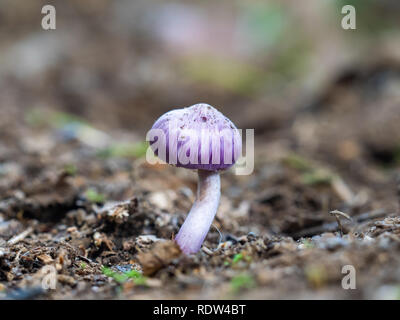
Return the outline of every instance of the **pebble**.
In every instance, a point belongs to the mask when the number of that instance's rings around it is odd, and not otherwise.
[[[142,244],[150,244],[162,240],[164,240],[159,238],[154,235],[141,235],[136,238],[136,241]]]

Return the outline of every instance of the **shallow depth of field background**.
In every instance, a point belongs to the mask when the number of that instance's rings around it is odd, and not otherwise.
[[[302,6],[295,1],[246,1],[221,1],[217,4],[210,1],[194,1],[189,4],[183,1],[49,1],[3,1],[1,8],[0,44],[1,48],[1,86],[2,108],[23,109],[27,115],[35,110],[55,110],[78,115],[103,127],[130,130],[142,135],[160,114],[174,107],[181,107],[205,100],[228,114],[241,128],[256,128],[259,133],[275,129],[273,124],[293,109],[305,107],[310,100],[345,70],[355,68],[363,63],[388,63],[399,56],[399,4],[395,1],[341,1],[308,1]],[[53,31],[42,31],[40,8],[47,3],[55,5],[57,12],[57,29]],[[344,31],[341,27],[341,7],[345,4],[355,4],[357,11],[357,30]]]
[[[139,194],[160,212],[172,229],[163,229],[157,217],[138,229],[127,231],[120,237],[109,230],[103,232],[116,244],[110,248],[96,248],[90,233],[86,242],[77,240],[73,245],[86,247],[88,258],[110,267],[125,264],[134,265],[136,249],[128,250],[124,243],[142,235],[156,234],[158,238],[170,239],[192,204],[196,183],[195,175],[182,169],[148,167],[144,160],[146,132],[160,115],[171,109],[205,101],[220,110],[241,129],[255,129],[255,171],[252,176],[234,177],[231,172],[223,176],[223,198],[216,223],[224,235],[239,237],[251,232],[264,239],[268,254],[254,248],[254,266],[248,261],[236,271],[223,263],[246,249],[236,247],[219,260],[201,260],[196,267],[183,267],[183,277],[175,276],[171,270],[154,278],[165,288],[124,288],[127,298],[205,298],[235,297],[244,298],[301,298],[305,297],[334,298],[354,294],[339,288],[341,273],[324,265],[314,265],[319,256],[326,254],[327,264],[339,266],[352,255],[360,268],[360,290],[351,297],[364,298],[391,298],[400,282],[398,271],[398,222],[391,220],[381,228],[394,234],[387,247],[377,241],[374,248],[360,249],[351,240],[345,245],[338,240],[339,249],[315,246],[321,250],[299,258],[293,252],[296,242],[329,231],[320,226],[335,221],[328,211],[338,209],[353,215],[368,213],[384,218],[398,214],[397,184],[399,180],[400,145],[400,3],[396,0],[218,1],[158,1],[102,0],[40,1],[0,0],[0,240],[0,250],[10,238],[30,225],[36,225],[32,236],[35,241],[41,232],[59,235],[78,223],[70,217],[86,201],[97,203],[126,200]],[[67,283],[51,297],[79,297],[91,293],[86,297],[115,297],[103,283],[97,292],[91,289],[99,270],[94,267],[85,282],[69,269],[64,273],[75,280],[74,285]],[[0,292],[28,286],[23,275],[36,273],[41,264],[29,268],[10,257],[10,267],[2,267],[0,255]],[[41,27],[41,7],[46,4],[55,5],[57,12],[57,30],[44,31]],[[344,4],[354,4],[357,14],[357,30],[343,30],[341,9]],[[63,170],[74,177],[71,190],[53,188],[55,174]],[[206,245],[217,246],[218,234],[212,229]],[[14,220],[15,232],[1,227]],[[115,262],[103,252],[119,253]],[[281,250],[280,237],[291,244]],[[275,256],[286,257],[284,262],[268,260]],[[188,295],[176,289],[180,286],[188,288]],[[378,237],[374,230],[361,229]],[[200,277],[200,285],[190,278]],[[50,186],[51,192],[39,186]]]

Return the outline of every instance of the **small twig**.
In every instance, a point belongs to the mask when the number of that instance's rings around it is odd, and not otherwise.
[[[97,264],[97,262],[93,262],[92,260],[81,255],[78,255],[77,258],[85,262],[90,264],[93,263]]]
[[[202,250],[207,254],[210,256],[213,256],[215,251],[218,249],[211,250],[208,248],[204,246],[202,246]]]
[[[16,255],[15,260],[15,261],[19,261],[21,253],[22,253],[23,249],[20,250],[19,249]]]
[[[204,251],[208,254],[211,255],[215,252],[219,250],[220,247],[219,246],[222,242],[223,236],[220,230],[213,224],[212,223],[212,227],[214,227],[218,233],[219,234],[219,238],[217,247],[213,249],[206,248],[203,246]]]
[[[21,241],[27,237],[33,230],[32,226],[31,228],[30,226],[29,228],[17,235],[13,237],[7,241],[7,245],[13,245]]]
[[[337,216],[339,215],[345,217],[347,220],[352,221],[352,218],[347,214],[338,210],[334,210],[329,212],[331,213],[329,214]]]
[[[343,236],[343,230],[339,217],[340,216],[344,217],[350,221],[352,221],[352,218],[348,215],[345,213],[338,210],[332,210],[334,211],[330,211],[330,214],[334,216],[337,222],[339,228],[339,232],[341,237]]]
[[[338,226],[337,222],[327,222],[320,225],[304,229],[290,235],[294,238],[298,238],[302,237],[318,235],[327,232],[333,232],[337,230]],[[372,211],[366,212],[352,217],[353,222],[359,223],[389,215],[385,210],[381,209],[377,209]],[[350,222],[345,221],[343,225],[348,225]]]
[[[213,224],[211,225],[216,229],[219,234],[219,238],[218,245],[222,242],[223,236],[219,229]]]

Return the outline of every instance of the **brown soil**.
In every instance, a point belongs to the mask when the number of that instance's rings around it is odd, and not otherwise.
[[[353,68],[343,68],[310,98],[299,96],[265,103],[265,98],[215,89],[213,85],[192,85],[165,80],[164,85],[145,82],[129,86],[120,79],[115,65],[135,53],[138,59],[151,53],[150,60],[160,68],[169,63],[155,53],[156,48],[138,36],[116,38],[94,18],[100,12],[85,11],[83,5],[76,27],[80,37],[87,39],[98,29],[100,34],[85,48],[76,47],[76,53],[58,60],[39,78],[21,79],[11,72],[3,76],[0,96],[0,299],[172,299],[361,298],[400,298],[400,183],[399,166],[400,116],[398,86],[400,82],[400,65],[395,61],[361,63]],[[235,176],[231,170],[222,175],[222,199],[217,216],[201,251],[193,256],[183,256],[172,241],[194,200],[197,174],[188,170],[147,164],[139,145],[153,121],[168,109],[200,102],[196,96],[216,106],[241,128],[255,128],[255,170],[250,176]],[[356,271],[356,290],[344,290],[342,267],[352,264]],[[95,87],[86,88],[84,80],[75,74],[83,66],[96,71],[99,81]],[[46,273],[55,271],[57,283],[55,291],[41,288]],[[121,140],[138,146],[138,150],[112,149]],[[95,128],[94,139],[88,139],[80,130]],[[351,216],[351,222],[343,215],[330,214],[334,209]],[[91,124],[69,118],[72,113]],[[22,35],[26,31],[22,24],[15,32]],[[111,142],[105,148],[102,144],[105,135]],[[78,31],[88,21],[83,33]]]

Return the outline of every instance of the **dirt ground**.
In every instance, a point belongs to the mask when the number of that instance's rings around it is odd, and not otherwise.
[[[391,155],[392,145],[388,139],[386,149],[381,150],[382,144],[374,145],[375,130],[387,137],[398,137],[398,122],[388,102],[387,117],[381,112],[385,127],[377,120],[372,105],[388,100],[385,92],[376,92],[370,106],[363,103],[354,106],[354,120],[340,112],[340,107],[349,102],[365,100],[363,88],[371,77],[378,77],[388,71],[378,68],[369,74],[355,76],[343,89],[340,81],[332,85],[314,105],[318,112],[303,111],[293,115],[297,124],[280,123],[279,135],[285,138],[257,144],[255,172],[248,176],[236,176],[229,172],[222,175],[222,200],[215,222],[200,253],[190,257],[183,256],[170,240],[177,232],[194,199],[196,175],[188,170],[147,164],[143,156],[122,156],[98,152],[79,139],[63,136],[59,129],[52,130],[39,119],[27,121],[21,114],[3,109],[1,116],[2,151],[1,155],[0,276],[2,297],[103,299],[107,298],[156,298],[160,299],[191,298],[364,298],[399,297],[400,265],[400,222],[396,184],[395,155]],[[343,265],[353,265],[357,272],[357,290],[343,290],[341,286]],[[57,274],[57,289],[47,291],[40,289],[45,265],[55,266]],[[334,216],[328,213],[333,210],[340,210],[352,217],[352,222],[339,215],[343,231],[341,236]],[[400,73],[393,72],[388,81],[400,81]],[[344,99],[333,96],[336,90],[345,90]],[[303,143],[301,155],[292,147]],[[323,121],[328,116],[335,119],[335,125]],[[130,270],[140,271],[129,276],[123,277]],[[319,111],[321,100],[329,102]]]
[[[311,97],[306,99],[297,92],[269,101],[259,93],[257,99],[252,95],[217,89],[203,85],[188,86],[180,84],[174,90],[169,78],[150,86],[145,82],[129,86],[116,76],[114,65],[109,60],[109,51],[99,51],[105,40],[119,48],[114,53],[121,61],[132,52],[123,37],[110,40],[109,30],[102,30],[101,36],[71,57],[55,62],[35,80],[21,80],[16,72],[2,70],[0,123],[0,299],[400,299],[400,63],[395,59],[378,58],[343,68],[330,75],[326,85],[317,88]],[[201,251],[192,257],[183,255],[172,241],[193,202],[196,189],[196,174],[186,169],[148,164],[145,159],[145,131],[164,112],[178,105],[182,107],[202,101],[214,104],[241,128],[255,128],[255,167],[252,175],[238,176],[229,171],[221,174],[222,198],[216,218]],[[88,86],[76,66],[87,65],[99,72],[101,81],[94,87]],[[342,289],[342,267],[352,265],[356,272],[356,289]],[[82,37],[90,36],[102,21],[87,19],[91,22]],[[146,52],[147,43],[143,40],[138,50]],[[84,16],[90,17],[97,13],[82,10]],[[156,55],[151,58],[155,64],[163,60]],[[53,283],[56,289],[43,289]],[[67,82],[71,78],[82,82]]]

